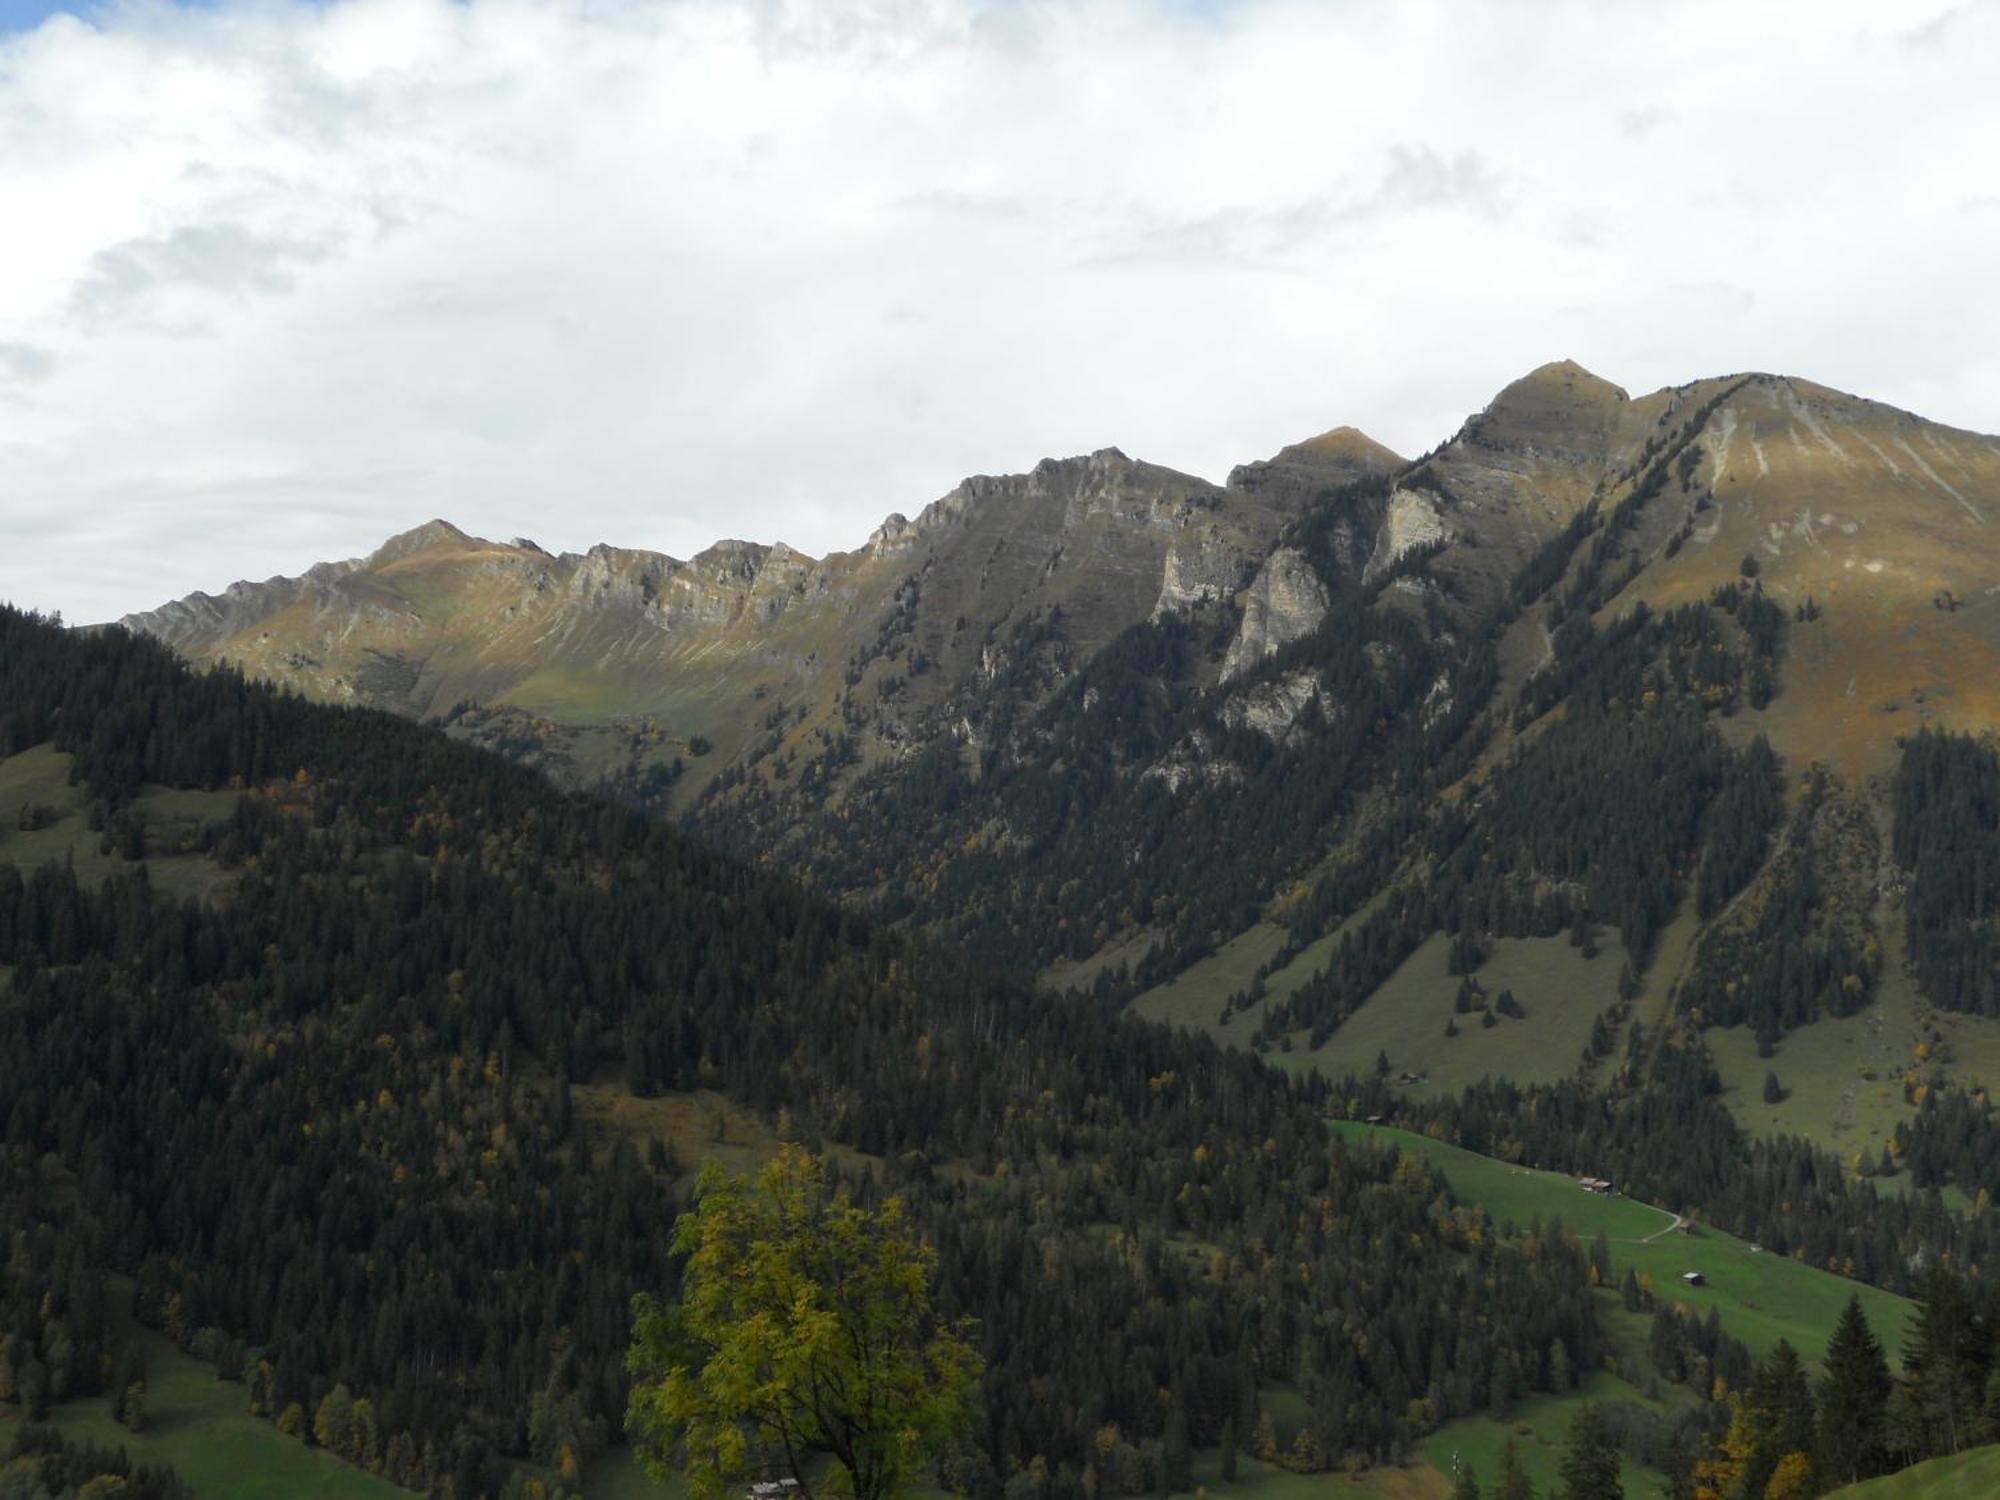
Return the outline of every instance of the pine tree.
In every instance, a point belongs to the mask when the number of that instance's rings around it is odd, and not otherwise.
[[[1776,1471],[1789,1455],[1807,1453],[1814,1445],[1815,1433],[1812,1400],[1808,1380],[1796,1350],[1782,1338],[1768,1357],[1759,1363],[1741,1408],[1742,1428],[1750,1437],[1743,1478],[1744,1493],[1763,1497]]]
[[[1474,1469],[1468,1464],[1461,1462],[1458,1467],[1453,1492],[1453,1500],[1481,1500],[1481,1492]]]
[[[1571,1424],[1568,1445],[1561,1467],[1564,1500],[1623,1500],[1620,1456],[1611,1436],[1608,1424],[1600,1408],[1593,1403],[1580,1409]]]
[[[1493,1500],[1537,1500],[1533,1484],[1520,1466],[1518,1443],[1510,1436],[1503,1447],[1493,1496]]]
[[[1820,1388],[1817,1457],[1819,1473],[1831,1483],[1849,1484],[1883,1471],[1882,1420],[1892,1383],[1883,1349],[1869,1326],[1857,1295],[1851,1296],[1827,1345],[1825,1378]]]
[[[1925,1456],[1952,1455],[1971,1443],[1984,1383],[1978,1321],[1963,1283],[1953,1273],[1940,1267],[1930,1273],[1911,1342],[1905,1357],[1906,1370],[1921,1425]]]

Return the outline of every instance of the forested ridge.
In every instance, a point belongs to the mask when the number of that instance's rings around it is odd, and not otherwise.
[[[4,1244],[6,1396],[37,1408],[110,1379],[101,1275],[131,1277],[140,1316],[243,1380],[249,1409],[406,1484],[464,1498],[520,1482],[505,1460],[529,1457],[558,1472],[618,1431],[631,1293],[673,1290],[666,1238],[682,1171],[662,1149],[592,1151],[577,1125],[570,1084],[615,1073],[633,1090],[717,1087],[798,1136],[866,1153],[857,1192],[903,1191],[940,1252],[941,1298],[980,1320],[989,1368],[978,1436],[947,1477],[975,1492],[1075,1493],[1117,1431],[1099,1491],[1152,1485],[1180,1471],[1191,1444],[1250,1440],[1268,1382],[1296,1382],[1312,1410],[1293,1460],[1305,1467],[1397,1457],[1435,1423],[1483,1406],[1503,1358],[1522,1390],[1549,1389],[1599,1357],[1582,1251],[1564,1240],[1508,1247],[1418,1164],[1339,1146],[1324,1128],[1325,1087],[1285,1084],[1247,1055],[983,977],[943,952],[895,939],[611,804],[556,793],[531,773],[385,715],[313,706],[223,673],[193,674],[159,648],[116,632],[79,636],[18,612],[0,612],[0,747],[54,743],[111,817],[147,784],[239,789],[234,813],[207,828],[206,852],[236,874],[219,901],[199,905],[154,890],[142,861],[100,885],[62,866],[0,871],[0,961],[14,970],[0,1013],[9,1217],[27,1226]]]

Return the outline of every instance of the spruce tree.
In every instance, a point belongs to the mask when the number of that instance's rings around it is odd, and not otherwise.
[[[1882,1472],[1884,1457],[1882,1439],[1883,1414],[1892,1383],[1884,1352],[1868,1323],[1857,1295],[1851,1296],[1827,1345],[1826,1375],[1820,1389],[1817,1454],[1818,1471],[1829,1483],[1849,1484]]]
[[[1929,1274],[1912,1341],[1905,1355],[1905,1366],[1920,1423],[1925,1457],[1957,1453],[1972,1442],[1984,1383],[1979,1322],[1962,1280],[1941,1266]]]
[[[1763,1496],[1774,1475],[1788,1455],[1810,1453],[1816,1438],[1810,1385],[1796,1350],[1782,1338],[1768,1357],[1759,1362],[1743,1404],[1744,1427],[1750,1438],[1750,1447],[1745,1459],[1744,1494]]]
[[[1592,1403],[1580,1409],[1571,1424],[1568,1445],[1561,1467],[1563,1500],[1623,1500],[1620,1457],[1601,1408]]]
[[[1533,1484],[1520,1466],[1518,1445],[1514,1437],[1509,1437],[1503,1446],[1493,1500],[1537,1500]]]

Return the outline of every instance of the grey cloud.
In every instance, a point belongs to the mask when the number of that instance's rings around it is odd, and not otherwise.
[[[25,385],[37,383],[48,378],[56,368],[56,358],[49,350],[27,343],[0,341],[0,384],[14,384]]]
[[[1934,49],[1946,43],[1964,18],[1969,6],[1954,6],[1934,16],[1922,24],[1899,33],[1897,39],[1907,46],[1920,49]]]
[[[1175,265],[1246,270],[1298,271],[1297,257],[1320,242],[1404,216],[1435,211],[1462,212],[1492,223],[1507,217],[1514,204],[1500,174],[1476,151],[1466,150],[1448,158],[1427,145],[1390,147],[1388,163],[1372,186],[1358,193],[1327,193],[1271,208],[1230,207],[1183,219],[1136,223],[1120,233],[1118,242],[1083,260],[1089,266]]]
[[[905,210],[972,219],[1001,220],[1018,220],[1028,217],[1034,209],[1033,201],[1022,195],[968,192],[947,187],[903,195],[895,201],[895,206]]]
[[[1647,106],[1622,111],[1616,116],[1620,131],[1630,138],[1642,140],[1675,117],[1672,111],[1660,106]]]
[[[262,235],[233,222],[181,226],[165,236],[133,238],[96,252],[70,297],[71,310],[89,319],[120,313],[164,288],[184,287],[230,295],[286,293],[295,286],[294,268],[325,259],[325,248],[305,242]]]

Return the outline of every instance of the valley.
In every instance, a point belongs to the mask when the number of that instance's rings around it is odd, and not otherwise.
[[[946,1489],[1004,1500],[1192,1492],[1283,1498],[1344,1471],[1358,1495],[1443,1495],[1468,1456],[1486,1482],[1508,1440],[1546,1493],[1579,1421],[1611,1421],[1631,1495],[1667,1495],[1727,1449],[1736,1424],[1814,1376],[1852,1297],[1916,1402],[1943,1360],[1928,1310],[1981,1299],[2000,1240],[2000,1025],[1999,596],[2000,445],[1799,379],[1740,374],[1636,396],[1565,361],[1532,371],[1416,461],[1340,427],[1210,482],[1105,450],[963,483],[844,554],[726,541],[686,561],[609,545],[561,555],[429,522],[360,557],[70,632],[11,615],[0,718],[0,1024],[15,1051],[7,1199],[85,1286],[98,1274],[134,1284],[140,1337],[265,1371],[186,1430],[262,1442],[280,1412],[335,1406],[332,1446],[365,1478],[463,1494],[643,1493],[622,1409],[630,1297],[674,1282],[663,1236],[708,1163],[748,1173],[803,1145],[863,1199],[898,1194],[936,1252],[943,1305],[977,1321],[986,1365],[978,1426],[941,1461]],[[58,1420],[98,1433],[84,1321],[27,1310],[12,1362],[69,1371]],[[1964,1444],[1884,1397],[1897,1465]],[[39,1251],[10,1272],[21,1309],[44,1309],[56,1261]],[[270,1235],[207,1238],[195,1226],[256,1218]]]

